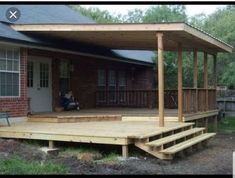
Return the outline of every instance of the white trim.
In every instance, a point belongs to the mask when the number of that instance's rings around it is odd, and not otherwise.
[[[18,67],[18,71],[1,70],[0,71],[0,72],[4,73],[17,74],[19,75],[18,80],[18,95],[16,96],[1,96],[0,94],[0,99],[5,99],[9,98],[10,99],[14,98],[17,99],[21,97],[21,70],[21,48],[19,47],[8,45],[9,46],[4,45],[0,45],[0,48],[4,48],[2,49],[6,50],[6,59],[5,59],[7,63],[8,58],[7,57],[7,50],[9,49],[13,50],[17,50],[19,51],[19,55],[18,59],[15,59],[14,56],[14,52],[13,55],[13,60],[11,61],[15,61],[19,62]],[[3,59],[2,57],[1,59]],[[7,66],[6,67],[7,69]]]

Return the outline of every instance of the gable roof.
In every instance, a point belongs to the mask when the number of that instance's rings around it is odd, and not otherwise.
[[[85,24],[94,23],[96,22],[78,12],[76,12],[66,5],[0,5],[0,21],[8,23],[12,23],[6,18],[5,14],[8,8],[13,7],[14,7],[18,8],[21,14],[20,18],[15,22],[13,23],[16,24],[69,24],[73,23],[78,24],[82,24],[87,23]]]
[[[19,24],[23,25],[30,24],[44,24],[42,25],[51,24],[95,24],[96,22],[76,11],[76,12],[66,5],[0,5],[0,37],[1,41],[7,41],[20,43],[25,45],[32,44],[34,47],[43,45],[48,47],[61,49],[67,46],[72,46],[65,43],[63,46],[59,46],[57,42],[54,45],[52,41],[45,38],[39,38],[34,35],[30,35],[20,32],[14,30],[9,24]],[[120,58],[124,62],[140,62],[144,64],[151,64],[153,63],[152,59],[154,55],[152,51],[146,51],[143,53],[130,50],[122,50],[102,49],[99,47],[90,46],[82,47],[85,44],[81,43],[83,45],[74,45],[76,46],[80,46],[79,48],[69,49],[64,50],[73,52],[78,51],[82,53],[89,53],[92,55],[104,55],[111,58]],[[18,8],[21,13],[21,17],[16,22],[12,23],[6,18],[5,14],[8,8],[13,7]],[[149,55],[143,55],[144,53],[147,54]],[[153,56],[150,55],[153,54]]]

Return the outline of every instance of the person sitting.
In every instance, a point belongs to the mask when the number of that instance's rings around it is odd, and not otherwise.
[[[79,103],[74,97],[71,90],[70,92],[69,90],[69,92],[65,94],[65,95],[62,99],[62,105],[64,108],[64,110],[76,110],[74,109],[78,110],[80,109],[79,107]]]

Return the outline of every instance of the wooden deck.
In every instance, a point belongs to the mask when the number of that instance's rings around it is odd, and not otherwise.
[[[16,123],[9,127],[0,127],[0,137],[17,138],[33,139],[44,140],[69,141],[74,142],[99,143],[104,144],[110,144],[125,145],[130,144],[133,138],[140,138],[155,135],[161,134],[161,133],[192,125],[192,123],[184,123],[170,122],[166,122],[166,127],[162,128],[158,127],[158,122],[152,121],[98,121],[94,122],[90,122],[68,123],[51,123],[29,122]]]
[[[128,152],[128,145],[132,144],[154,156],[161,159],[172,159],[175,153],[204,141],[215,135],[204,133],[206,128],[194,128],[195,124],[191,122],[177,122],[177,110],[168,110],[165,123],[165,127],[159,127],[159,121],[156,115],[158,111],[154,110],[142,109],[125,109],[108,109],[110,110],[94,109],[77,111],[54,113],[43,113],[31,116],[28,120],[16,123],[12,123],[10,127],[5,126],[0,128],[0,137],[5,138],[30,139],[41,140],[45,140],[49,141],[49,145],[53,145],[54,140],[55,141],[89,143],[121,145],[123,152],[123,156],[127,158]]]
[[[159,114],[157,109],[135,108],[98,108],[94,109],[86,109],[78,111],[53,112],[47,113],[40,113],[32,115],[29,118],[30,121],[35,122],[42,122],[63,123],[76,122],[99,121],[154,121],[158,121],[159,119]],[[218,114],[218,110],[212,110],[210,111],[204,112],[200,112],[188,114],[184,114],[183,118],[183,122],[192,121],[203,118],[204,117],[208,117],[213,116]],[[166,109],[165,112],[165,120],[168,121],[178,121],[177,109]]]

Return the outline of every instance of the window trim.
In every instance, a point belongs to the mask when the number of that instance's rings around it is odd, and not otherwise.
[[[4,70],[0,70],[0,72],[10,73],[14,73],[19,75],[18,86],[19,86],[18,90],[19,89],[18,95],[14,96],[1,96],[0,94],[0,99],[6,99],[11,98],[9,99],[15,98],[17,99],[21,97],[21,66],[20,68],[21,64],[21,48],[17,47],[3,46],[5,47],[1,46],[0,47],[1,48],[2,48],[6,50],[7,51],[9,49],[18,49],[19,51],[19,62],[18,71],[12,71]],[[7,58],[7,53],[6,56]],[[15,58],[14,60],[16,60]],[[26,88],[27,90],[27,87]]]

